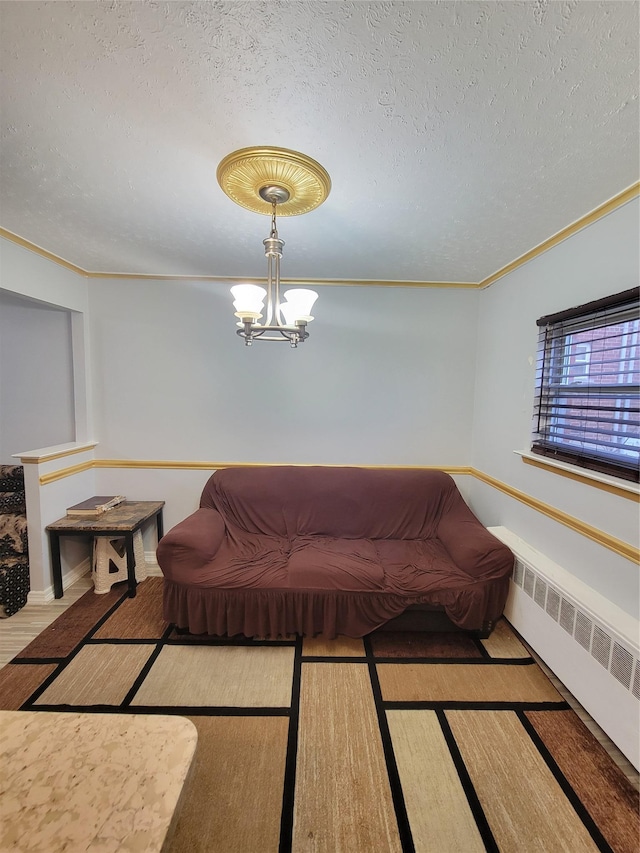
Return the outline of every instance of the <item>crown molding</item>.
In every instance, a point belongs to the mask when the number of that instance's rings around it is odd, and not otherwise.
[[[4,238],[26,249],[71,271],[84,277],[88,277],[92,275],[82,268],[35,244],[6,229],[0,227],[0,237]]]
[[[350,279],[337,279],[303,278],[281,278],[281,285],[330,286],[401,287],[406,288],[456,288],[479,289],[479,284],[472,282],[450,282],[398,280]],[[266,277],[248,277],[193,275],[163,275],[96,272],[87,272],[86,277],[94,279],[127,279],[136,280],[217,282],[225,284],[253,284],[265,286],[267,282]]]
[[[376,287],[433,288],[485,289],[514,270],[527,263],[640,195],[640,180],[522,255],[479,282],[414,281],[408,280],[330,279],[282,279],[282,284],[303,284],[309,286],[353,286]],[[0,236],[74,272],[88,279],[118,279],[172,281],[191,281],[231,283],[247,283],[264,284],[265,278],[194,275],[178,275],[92,271],[86,270],[35,244],[4,228],[0,228]]]
[[[282,284],[302,284],[306,286],[350,286],[383,287],[424,288],[455,288],[478,289],[480,284],[473,282],[420,281],[406,280],[383,280],[361,279],[306,279],[297,278],[293,279],[281,279]]]
[[[640,180],[560,231],[478,283],[479,288],[484,289],[499,279],[547,251],[576,233],[597,221],[640,195]]]

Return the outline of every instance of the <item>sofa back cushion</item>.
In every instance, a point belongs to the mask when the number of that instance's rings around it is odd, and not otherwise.
[[[459,503],[462,499],[452,478],[444,472],[433,470],[337,468],[314,466],[276,466],[278,467],[229,468],[216,471],[204,487],[200,506],[218,509],[228,526],[249,532],[289,538],[318,535],[355,539],[408,539],[433,538],[443,512]]]

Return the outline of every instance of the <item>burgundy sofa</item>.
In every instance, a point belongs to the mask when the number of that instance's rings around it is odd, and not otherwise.
[[[453,625],[487,636],[503,610],[514,560],[511,551],[485,529],[468,508],[451,477],[442,471],[282,466],[258,468],[229,468],[216,471],[205,485],[198,510],[168,532],[159,543],[156,557],[164,575],[164,619],[195,634],[274,637],[289,634],[360,637],[417,609],[444,612]]]

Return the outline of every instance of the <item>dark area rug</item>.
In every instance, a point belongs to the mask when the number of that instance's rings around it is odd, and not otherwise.
[[[361,640],[208,638],[177,635],[162,619],[162,578],[150,578],[140,585],[135,599],[128,599],[122,584],[100,597],[89,591],[0,671],[0,709],[133,714],[177,714],[193,720],[199,736],[192,773],[184,792],[170,848],[174,853],[279,853],[305,851],[388,853],[393,850],[455,853],[492,850],[506,853],[606,851],[639,853],[638,794],[611,758],[560,696],[504,619],[489,639],[481,641],[462,634],[375,633]]]

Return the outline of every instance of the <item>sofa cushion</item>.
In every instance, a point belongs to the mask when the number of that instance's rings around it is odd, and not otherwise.
[[[456,588],[469,583],[470,579],[452,561],[442,544],[436,539],[429,540],[383,540],[375,542],[379,558],[385,569],[385,588],[388,592],[399,593],[427,593],[439,590]]]
[[[385,575],[375,545],[368,539],[343,539],[325,536],[307,536],[294,539],[291,545],[291,551],[288,563],[288,587],[299,589],[370,590],[383,590],[385,586]]]
[[[230,589],[243,588],[288,588],[287,567],[290,549],[289,541],[280,537],[257,534],[237,534],[225,537],[214,558],[195,572],[183,566],[176,566],[176,576],[186,576],[192,584],[203,587],[213,587]]]

